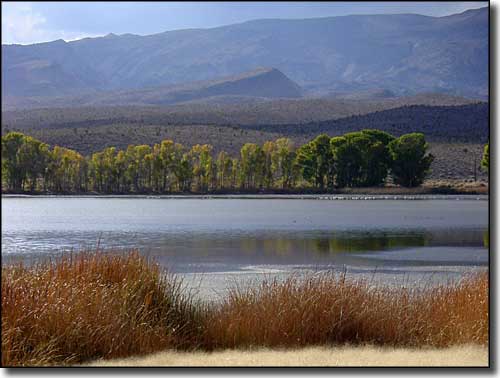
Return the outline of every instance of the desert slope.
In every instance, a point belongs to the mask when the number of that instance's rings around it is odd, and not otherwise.
[[[325,95],[338,92],[353,92],[375,88],[390,90],[398,95],[428,91],[486,98],[488,94],[488,7],[444,17],[431,17],[413,14],[373,15],[362,15],[293,20],[270,19],[253,21],[209,29],[180,30],[145,36],[126,34],[84,39],[67,43],[61,40],[33,45],[2,45],[2,91],[4,96],[51,96],[62,94],[143,88],[212,79],[253,70],[257,67],[275,67],[310,93]]]

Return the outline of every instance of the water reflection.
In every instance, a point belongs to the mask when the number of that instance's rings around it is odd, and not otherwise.
[[[489,228],[487,229],[483,232],[483,243],[485,248],[489,248]]]
[[[358,230],[346,231],[303,231],[299,232],[281,231],[256,231],[235,233],[230,231],[214,233],[179,232],[105,232],[101,233],[89,232],[2,232],[2,253],[5,261],[16,255],[41,254],[49,255],[63,251],[93,248],[98,242],[102,248],[137,248],[146,253],[163,258],[170,263],[215,263],[219,262],[264,263],[293,263],[323,261],[336,261],[339,254],[368,254],[377,252],[415,248],[447,247],[453,249],[470,247],[479,248],[487,248],[488,230],[480,229],[420,230],[393,231],[381,230],[362,231]]]
[[[320,253],[356,252],[380,251],[395,248],[400,248],[422,246],[426,245],[426,240],[430,239],[425,234],[417,235],[361,235],[352,237],[348,237],[343,235],[335,235],[335,234],[327,238],[318,238],[315,242],[315,252]]]

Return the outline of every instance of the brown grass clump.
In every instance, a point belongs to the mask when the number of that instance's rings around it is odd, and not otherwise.
[[[488,344],[488,278],[486,274],[469,277],[457,285],[446,285],[434,288],[418,289],[371,287],[364,281],[347,281],[343,275],[324,274],[303,279],[292,277],[281,283],[277,281],[265,282],[259,287],[245,290],[233,290],[221,306],[214,311],[206,336],[206,342],[211,348],[272,347],[300,347],[310,345],[339,344],[370,344],[390,346],[426,346],[443,347],[451,345],[472,343]]]
[[[55,262],[47,262],[28,267],[21,265],[2,267],[2,366],[68,364],[98,358],[114,358],[152,352],[171,347],[182,347],[196,343],[196,313],[194,305],[181,294],[180,283],[171,277],[167,279],[163,276],[158,266],[136,252],[123,255],[106,254],[97,252],[64,256]]]
[[[488,345],[488,273],[472,275],[458,284],[416,289],[370,286],[367,282],[347,280],[345,275],[323,274],[305,277],[291,276],[283,282],[272,280],[244,290],[234,289],[223,301],[209,305],[193,301],[175,277],[163,274],[158,265],[134,251],[118,254],[97,252],[66,255],[56,260],[28,266],[20,264],[2,267],[2,366],[66,365],[101,359],[121,358],[169,349],[176,350],[196,349],[206,351],[234,348],[292,348],[296,347],[369,344],[387,347],[443,347],[467,344]]]

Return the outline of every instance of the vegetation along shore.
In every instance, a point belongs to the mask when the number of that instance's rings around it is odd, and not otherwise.
[[[485,347],[488,343],[488,273],[481,273],[468,276],[458,283],[422,288],[373,286],[362,280],[349,280],[342,274],[324,273],[303,277],[291,276],[283,281],[264,281],[260,286],[244,289],[236,287],[218,302],[203,302],[195,299],[175,276],[162,272],[159,266],[136,251],[117,253],[96,251],[65,255],[54,260],[30,265],[16,264],[2,266],[2,366],[67,365],[83,363],[99,359],[123,358],[167,350],[201,352],[263,348],[297,348],[317,346],[372,345],[381,347],[436,348],[474,344]]]
[[[239,157],[232,157],[223,150],[214,157],[212,145],[195,145],[188,149],[184,146],[168,139],[154,145],[129,145],[126,150],[118,150],[112,146],[86,157],[73,150],[57,146],[51,147],[36,139],[18,132],[10,132],[2,137],[2,193],[53,193],[60,194],[83,193],[119,194],[222,193],[383,193],[395,194],[406,193],[422,194],[484,193],[488,191],[483,184],[471,189],[457,186],[448,182],[428,185],[419,190],[430,170],[434,157],[428,151],[428,145],[422,133],[405,134],[397,138],[388,133],[372,128],[331,138],[324,133],[297,148],[289,138],[282,138],[259,145],[254,143],[245,143],[241,149]],[[488,143],[484,151],[482,165],[486,170],[489,165]]]

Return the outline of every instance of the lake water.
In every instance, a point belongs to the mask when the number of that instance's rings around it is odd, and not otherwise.
[[[408,200],[319,200],[314,197],[303,199],[225,199],[174,198],[2,197],[2,263],[22,258],[30,260],[53,255],[73,249],[91,248],[98,243],[102,247],[118,249],[139,248],[143,253],[153,256],[170,270],[183,276],[188,283],[197,287],[204,296],[214,294],[236,283],[255,282],[263,277],[282,277],[292,272],[331,270],[345,271],[387,283],[440,282],[461,277],[464,272],[488,268],[488,202],[485,197]]]

